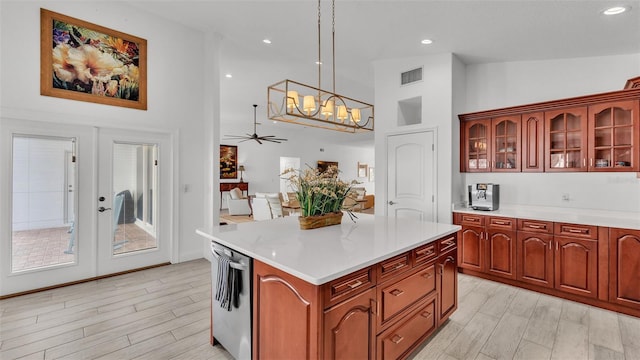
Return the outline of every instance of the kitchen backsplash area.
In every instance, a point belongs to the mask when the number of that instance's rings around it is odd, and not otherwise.
[[[467,185],[475,183],[494,183],[500,185],[500,204],[543,206],[585,209],[637,212],[640,217],[640,180],[635,173],[625,173],[605,172],[601,173],[462,173],[464,189],[463,193],[465,198],[458,200],[459,204],[467,201]]]

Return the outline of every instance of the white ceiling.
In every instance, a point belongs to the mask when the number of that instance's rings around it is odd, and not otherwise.
[[[338,75],[337,92],[343,87],[356,90],[362,95],[343,94],[373,102],[373,62],[380,59],[399,58],[441,53],[455,53],[465,64],[527,60],[536,60],[640,53],[640,1],[561,1],[555,0],[517,1],[475,1],[336,0],[336,71]],[[263,123],[257,133],[275,131],[276,127],[265,119],[266,87],[272,83],[288,78],[312,84],[317,84],[317,0],[229,0],[169,1],[137,0],[130,3],[147,11],[197,29],[215,32],[222,36],[221,59],[221,122],[247,122],[247,131],[252,130],[253,111],[251,104],[260,104],[258,120]],[[323,84],[330,84],[325,78],[330,72],[331,11],[330,1],[322,0]],[[615,16],[604,16],[602,10],[619,4],[631,6],[631,11]],[[427,47],[419,43],[425,37],[435,42]],[[261,41],[268,37],[273,43],[267,46]],[[224,78],[225,73],[233,73],[233,79]]]

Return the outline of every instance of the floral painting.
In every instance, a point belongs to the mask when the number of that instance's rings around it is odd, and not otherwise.
[[[220,145],[220,179],[237,179],[237,146]]]
[[[146,40],[129,35],[46,10],[41,8],[41,94],[45,95],[146,110]]]

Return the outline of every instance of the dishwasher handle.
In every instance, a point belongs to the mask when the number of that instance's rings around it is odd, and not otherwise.
[[[231,261],[230,263],[230,267],[239,270],[247,270],[248,268],[248,266],[244,264],[237,262]],[[220,255],[213,246],[211,247],[212,253],[212,254],[216,259],[217,260],[219,259]]]

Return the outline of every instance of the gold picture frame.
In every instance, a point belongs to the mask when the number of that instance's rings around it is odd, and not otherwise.
[[[141,38],[41,8],[41,95],[88,102],[146,110],[147,106],[147,41]]]
[[[237,179],[237,155],[238,153],[237,146],[231,145],[220,145],[220,179]]]

